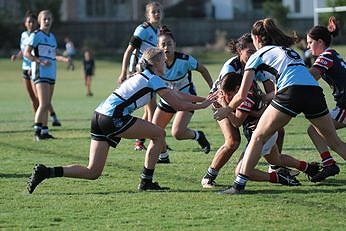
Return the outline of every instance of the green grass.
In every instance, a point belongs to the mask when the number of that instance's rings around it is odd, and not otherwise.
[[[175,150],[171,152],[172,165],[157,165],[154,179],[164,186],[168,186],[172,189],[167,192],[136,192],[145,153],[133,151],[133,140],[122,140],[117,149],[111,149],[103,174],[98,180],[92,181],[63,178],[48,180],[41,184],[31,196],[26,190],[26,181],[35,163],[43,163],[49,166],[63,165],[75,163],[88,164],[90,118],[94,108],[115,88],[120,64],[108,60],[96,60],[96,75],[92,84],[94,97],[86,97],[80,69],[70,73],[65,70],[65,64],[59,63],[58,77],[53,102],[56,111],[63,124],[61,128],[50,127],[51,131],[58,139],[45,142],[32,142],[33,115],[21,81],[20,62],[12,63],[7,59],[0,59],[0,187],[1,191],[0,204],[0,230],[7,230],[165,230],[341,230],[345,230],[346,192],[346,164],[338,155],[334,154],[341,167],[341,174],[322,183],[314,184],[308,181],[303,173],[298,176],[303,185],[299,187],[288,187],[266,183],[248,182],[247,194],[238,196],[226,196],[216,194],[222,187],[212,190],[201,190],[200,181],[211,161],[216,150],[223,142],[223,137],[209,109],[196,112],[190,124],[191,128],[204,130],[212,144],[212,152],[207,155],[201,153],[194,141],[177,141],[172,138],[168,129],[168,143]],[[319,160],[319,156],[306,134],[307,122],[302,116],[298,116],[286,128],[284,151],[296,157],[310,161]],[[218,183],[227,187],[234,179],[233,170],[244,144],[239,149],[219,174]],[[198,56],[207,67],[215,79],[225,59],[225,54],[208,54],[208,56]],[[206,84],[196,72],[194,76],[199,94],[206,95],[208,91]],[[334,106],[330,89],[322,82],[330,107]],[[337,133],[346,141],[346,130],[341,130]],[[259,168],[266,169],[266,164],[260,161]],[[142,112],[140,109],[135,115],[141,116]],[[346,50],[343,46],[343,56],[346,57]]]

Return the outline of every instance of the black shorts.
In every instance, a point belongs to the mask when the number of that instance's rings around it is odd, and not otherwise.
[[[164,102],[160,99],[157,105],[159,109],[160,108],[163,111],[167,113],[170,113],[175,114],[177,111],[169,105],[168,104]],[[194,111],[189,111],[193,114],[194,114]]]
[[[31,70],[23,70],[22,74],[23,72],[23,79],[27,80],[31,80]]]
[[[298,114],[303,113],[307,119],[312,119],[316,118],[321,117],[329,113],[325,98],[323,92],[322,88],[318,86],[312,86],[294,85],[279,91],[275,96],[271,103],[272,106],[278,110],[292,117],[296,117]]]
[[[106,116],[95,111],[93,114],[91,122],[91,139],[98,141],[107,141],[110,146],[114,148],[116,148],[117,144],[120,142],[121,138],[117,136],[125,131],[130,127],[136,122],[137,118],[135,117],[130,116],[130,115],[119,118],[115,118],[107,116]]]

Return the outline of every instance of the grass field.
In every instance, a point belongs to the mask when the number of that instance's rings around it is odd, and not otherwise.
[[[139,177],[143,165],[144,153],[133,151],[133,140],[122,140],[117,149],[111,149],[103,174],[97,181],[91,181],[63,178],[48,180],[41,184],[31,196],[26,190],[26,181],[30,174],[35,163],[41,163],[52,166],[76,163],[84,164],[88,163],[90,117],[97,104],[108,96],[115,87],[120,64],[109,60],[96,60],[96,75],[92,84],[94,97],[86,97],[79,62],[77,70],[71,72],[65,71],[65,64],[59,63],[58,77],[53,100],[53,104],[63,125],[61,128],[50,127],[51,133],[59,139],[43,142],[33,142],[32,137],[33,114],[21,81],[20,62],[12,63],[3,57],[0,61],[0,172],[0,230],[240,230],[345,230],[346,198],[346,164],[338,155],[333,154],[341,169],[340,174],[322,183],[315,184],[308,181],[304,173],[298,176],[303,186],[289,187],[267,183],[248,182],[247,194],[238,196],[220,195],[216,193],[231,184],[234,178],[233,170],[244,144],[239,149],[220,173],[217,182],[224,186],[213,190],[205,190],[201,188],[200,181],[211,161],[216,150],[223,142],[223,137],[217,124],[213,119],[209,109],[196,112],[190,124],[190,128],[203,129],[212,144],[212,151],[207,155],[201,153],[194,141],[177,141],[172,138],[168,129],[168,143],[174,149],[171,153],[171,165],[157,165],[154,180],[172,188],[167,192],[137,192]],[[309,161],[319,161],[319,157],[306,132],[308,124],[302,116],[298,116],[286,128],[284,152]],[[215,79],[227,55],[223,54],[207,54],[197,54]],[[194,77],[199,95],[206,95],[208,91],[207,86],[196,73]],[[322,82],[330,108],[334,107],[330,89]],[[346,142],[346,130],[342,130],[337,132]],[[346,47],[339,47],[344,57],[346,57]],[[264,162],[260,162],[259,168],[264,169],[268,168]],[[141,116],[141,110],[135,114]]]

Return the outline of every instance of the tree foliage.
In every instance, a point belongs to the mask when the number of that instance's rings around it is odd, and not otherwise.
[[[282,5],[282,2],[277,0],[266,0],[263,4],[263,10],[266,16],[275,19],[280,25],[285,26],[287,25],[287,16],[289,12],[289,8]]]

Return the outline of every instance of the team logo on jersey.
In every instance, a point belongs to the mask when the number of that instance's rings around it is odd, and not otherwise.
[[[114,120],[113,118],[113,123],[116,128],[121,128],[123,125],[123,121],[119,118],[115,118]]]

